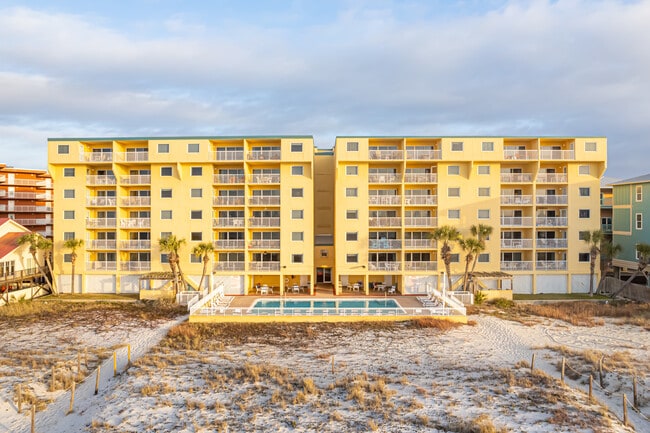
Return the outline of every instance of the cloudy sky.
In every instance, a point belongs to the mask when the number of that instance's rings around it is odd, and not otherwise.
[[[609,144],[609,176],[624,178],[650,172],[650,50],[649,46],[650,1],[583,0],[531,1],[517,0],[452,0],[204,1],[175,0],[79,1],[0,0],[0,162],[21,167],[46,168],[46,138],[50,137],[297,134],[313,135],[318,148],[331,148],[335,135],[564,135],[607,136]]]

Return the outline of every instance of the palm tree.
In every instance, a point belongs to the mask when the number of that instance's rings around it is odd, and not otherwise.
[[[51,242],[40,235],[32,232],[33,233],[28,233],[22,236],[18,239],[18,245],[29,245],[29,251],[41,275],[45,280],[51,294],[53,292],[53,287],[48,275],[44,270],[38,259],[38,254],[39,250],[49,250],[48,246],[51,246]]]
[[[478,225],[472,225],[470,229],[473,236],[475,236],[483,245],[483,251],[485,248],[485,240],[491,235],[493,231],[493,227],[486,224],[480,224]],[[476,254],[473,261],[472,268],[472,272],[474,272],[477,262],[478,258],[478,254]]]
[[[480,239],[473,237],[462,239],[458,240],[459,245],[466,255],[465,258],[465,269],[463,283],[463,289],[466,290],[468,289],[468,283],[469,265],[478,255],[481,252],[485,249],[485,244]]]
[[[214,248],[212,243],[204,242],[197,244],[193,249],[193,254],[197,256],[201,256],[203,261],[203,267],[201,279],[199,285],[199,290],[201,290],[202,286],[206,273],[208,264],[211,256],[214,252]]]
[[[604,239],[604,235],[601,229],[596,230],[584,232],[583,241],[587,243],[589,247],[590,261],[590,278],[589,295],[593,297],[594,290],[593,290],[596,261],[601,251],[601,245]]]
[[[636,249],[638,257],[638,268],[628,279],[618,291],[611,295],[612,299],[617,296],[627,288],[637,276],[643,275],[648,279],[647,274],[645,270],[650,260],[650,244],[640,243],[636,245]]]
[[[180,285],[184,286],[184,280],[180,266],[179,251],[181,246],[185,244],[185,239],[178,239],[174,234],[158,240],[160,251],[168,253],[168,259],[170,268],[173,275],[173,280],[174,294],[177,295],[179,291]]]
[[[457,241],[461,238],[459,231],[454,227],[448,225],[444,225],[433,229],[430,235],[432,239],[443,242],[442,248],[440,250],[447,274],[448,284],[449,289],[451,289],[451,275],[450,271],[451,263],[451,252],[453,248],[453,243]]]
[[[602,285],[607,275],[612,268],[613,258],[617,256],[622,250],[621,244],[614,244],[608,240],[604,240],[601,244],[601,264],[601,276],[598,287],[595,293],[599,293],[602,288]]]
[[[81,239],[72,238],[65,241],[63,246],[71,251],[71,263],[72,267],[71,280],[71,293],[74,294],[75,267],[77,256],[76,250],[83,245],[84,241]]]

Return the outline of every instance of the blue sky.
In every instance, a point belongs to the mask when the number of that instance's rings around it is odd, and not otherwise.
[[[331,148],[335,135],[580,135],[609,137],[609,176],[623,178],[648,173],[645,161],[650,133],[650,52],[647,48],[647,25],[650,21],[650,1],[567,0],[369,1],[143,1],[0,1],[0,162],[21,167],[45,168],[47,137],[192,135],[312,134],[318,147]]]

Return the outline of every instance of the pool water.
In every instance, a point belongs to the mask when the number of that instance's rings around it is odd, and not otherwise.
[[[252,310],[275,309],[370,309],[401,309],[400,305],[393,299],[365,299],[361,300],[357,299],[333,300],[313,300],[291,299],[284,299],[282,300],[257,300],[251,308]]]

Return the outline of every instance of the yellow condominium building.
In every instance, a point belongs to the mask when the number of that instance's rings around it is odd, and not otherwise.
[[[477,263],[476,272],[508,274],[504,287],[519,293],[586,292],[589,287],[589,261],[587,245],[581,238],[581,232],[600,228],[599,181],[606,168],[606,138],[593,137],[337,137],[333,150],[315,150],[312,136],[257,137],[83,138],[49,140],[49,170],[53,178],[55,270],[62,293],[71,288],[71,252],[62,246],[67,238],[83,239],[84,243],[77,251],[75,290],[98,292],[133,292],[159,283],[154,274],[168,271],[167,256],[160,251],[158,240],[172,234],[187,241],[181,250],[181,265],[191,285],[198,286],[204,266],[200,257],[190,254],[194,246],[209,241],[215,249],[204,286],[223,283],[228,294],[256,294],[261,286],[283,293],[290,291],[313,293],[315,284],[332,284],[334,294],[349,289],[367,294],[378,288],[392,287],[402,294],[420,294],[442,286],[440,245],[430,238],[433,229],[447,224],[456,227],[463,236],[469,236],[471,225],[485,224],[494,228]],[[452,251],[452,276],[455,281],[465,272],[464,254],[456,243]],[[485,287],[497,286],[496,280],[484,279]]]

